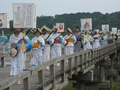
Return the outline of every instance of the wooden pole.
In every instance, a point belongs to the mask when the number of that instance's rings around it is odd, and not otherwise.
[[[3,52],[5,55],[5,45],[3,43]],[[4,30],[2,28],[2,36],[4,36]]]
[[[24,55],[23,63],[23,69],[26,69],[25,63],[26,61],[26,52],[24,52],[24,53],[23,57]],[[24,28],[24,39],[26,36],[26,30]]]
[[[5,61],[5,57],[3,56],[1,59],[1,65],[2,67],[6,67]],[[2,47],[3,45],[3,53],[5,56],[5,45],[3,43]],[[4,36],[4,29],[2,29],[2,36]]]

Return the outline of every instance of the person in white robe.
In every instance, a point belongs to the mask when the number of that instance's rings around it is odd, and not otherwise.
[[[36,65],[38,65],[44,62],[42,59],[42,50],[43,50],[45,45],[45,41],[44,40],[41,36],[42,31],[38,28],[34,31],[35,36],[36,35],[34,38],[33,37],[31,41],[33,46],[33,57],[31,57],[31,59],[30,63],[32,66],[33,67]]]
[[[100,30],[99,34],[100,46],[100,47],[104,46],[103,32],[101,31]]]
[[[87,31],[82,32],[84,33],[83,44],[83,50],[87,50],[87,45],[88,39],[87,38],[88,34],[87,36]]]
[[[87,49],[92,49],[92,44],[91,43],[93,39],[93,37],[91,35],[90,31],[87,31],[88,35],[87,39],[88,39],[87,45]]]
[[[55,26],[53,28],[54,33],[53,31],[52,36],[52,37],[54,40],[54,42],[51,47],[51,59],[53,59],[61,56],[62,55],[61,50],[61,43],[62,45],[64,40],[63,36],[58,33],[59,27]],[[57,61],[59,62],[55,65],[58,66],[60,65],[60,61]]]
[[[107,32],[104,32],[104,36],[103,37],[104,41],[104,45],[107,45],[108,43],[108,37]]]
[[[72,31],[69,27],[67,30],[67,35],[64,36],[64,40],[68,41],[67,42],[67,43],[65,47],[65,54],[68,55],[73,54],[74,48],[74,43],[76,43],[76,41],[77,41],[75,36],[72,34],[71,35]],[[68,63],[68,58],[67,61]]]
[[[23,71],[24,63],[25,65],[24,60],[24,55],[22,51],[18,51],[18,55],[17,53],[15,57],[11,57],[11,69],[10,74],[12,77],[22,72]],[[8,44],[8,52],[11,56],[14,52],[10,50],[13,48],[15,48],[17,51],[17,44],[19,40],[23,38],[25,39],[29,39],[28,36],[26,36],[24,37],[24,33],[21,33],[21,29],[19,28],[15,28],[15,32],[10,36]],[[18,80],[17,84],[21,84],[20,80],[19,82]]]
[[[51,33],[49,34],[48,35],[47,30],[48,29],[44,28],[42,30],[42,35],[41,35],[44,40],[45,40],[45,44],[44,48],[42,52],[42,56],[43,62],[45,62],[49,60],[50,60],[50,45],[53,44],[53,39]],[[49,66],[45,69],[49,70]]]
[[[99,44],[100,39],[99,41],[99,36],[95,30],[93,38],[93,49],[96,48],[100,47],[100,42]]]

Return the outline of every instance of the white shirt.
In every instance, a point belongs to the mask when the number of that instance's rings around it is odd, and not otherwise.
[[[72,34],[70,34],[69,36],[67,35],[64,36],[64,39],[66,40],[66,39],[69,39],[71,37],[71,39],[75,39],[75,41],[73,41],[74,43],[69,43],[66,46],[74,46],[74,44],[76,42],[76,37],[74,35],[72,36]],[[72,36],[72,37],[71,36]]]
[[[42,44],[40,44],[38,48],[42,49],[44,48],[45,44],[45,43],[44,39],[40,36],[38,37],[31,38],[33,39],[31,41],[34,46],[34,43],[37,43],[38,39]],[[37,48],[33,48],[36,49],[37,49]]]
[[[59,36],[59,34],[58,33],[52,33],[52,38],[53,38],[53,40],[57,38],[60,41],[60,43],[54,43],[54,46],[61,46],[61,43],[63,43],[63,40],[60,40],[60,38],[59,37],[61,36],[62,37],[62,39],[64,39],[62,36],[62,35]],[[59,36],[59,37],[58,36]],[[57,37],[58,37],[58,38]]]
[[[29,39],[28,36],[25,36],[25,38],[22,34],[21,32],[18,36],[17,38],[14,34],[11,35],[9,40],[8,45],[12,46],[10,45],[15,44],[17,44],[19,40],[23,38],[23,36],[25,39]]]
[[[49,34],[44,34],[46,35],[41,35],[41,37],[45,40],[49,35],[48,42],[49,40],[50,45],[51,44],[54,42],[51,34],[50,37]],[[49,45],[44,45],[47,46],[51,46]],[[51,40],[51,41],[50,42],[50,40]]]

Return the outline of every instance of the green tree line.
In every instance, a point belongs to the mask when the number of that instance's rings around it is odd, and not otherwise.
[[[77,12],[79,13],[72,13],[68,14],[56,15],[54,17],[52,16],[37,16],[37,28],[41,28],[44,25],[49,26],[47,27],[52,28],[54,24],[55,25],[57,23],[65,23],[65,31],[68,27],[70,28],[74,31],[73,32],[75,31],[75,27],[77,26],[81,27],[80,19],[85,18],[92,18],[92,26],[93,30],[96,29],[101,29],[99,30],[103,29],[101,27],[102,24],[109,24],[109,26],[110,32],[112,27],[118,27],[116,28],[120,29],[120,11],[118,12],[111,13],[109,14],[110,13],[103,14],[99,12],[95,12],[91,13],[87,12],[88,13],[82,12],[84,13]],[[8,29],[3,29],[5,30],[5,34],[8,36],[13,33],[13,32]],[[10,21],[10,29],[13,25],[13,21]],[[1,32],[1,28],[0,30]],[[32,34],[31,32],[30,34]]]

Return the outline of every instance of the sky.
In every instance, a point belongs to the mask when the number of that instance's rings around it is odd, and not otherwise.
[[[48,16],[55,16],[57,14],[65,14],[63,13],[67,14],[71,13],[84,12],[89,12],[91,13],[96,12],[100,12],[104,14],[106,13],[110,13],[120,11],[120,0],[0,0],[0,4],[1,8],[0,9],[0,13],[9,13],[10,17],[10,20],[14,19],[13,18],[13,14],[12,3],[35,3],[37,6],[37,16],[43,16],[41,15]]]

